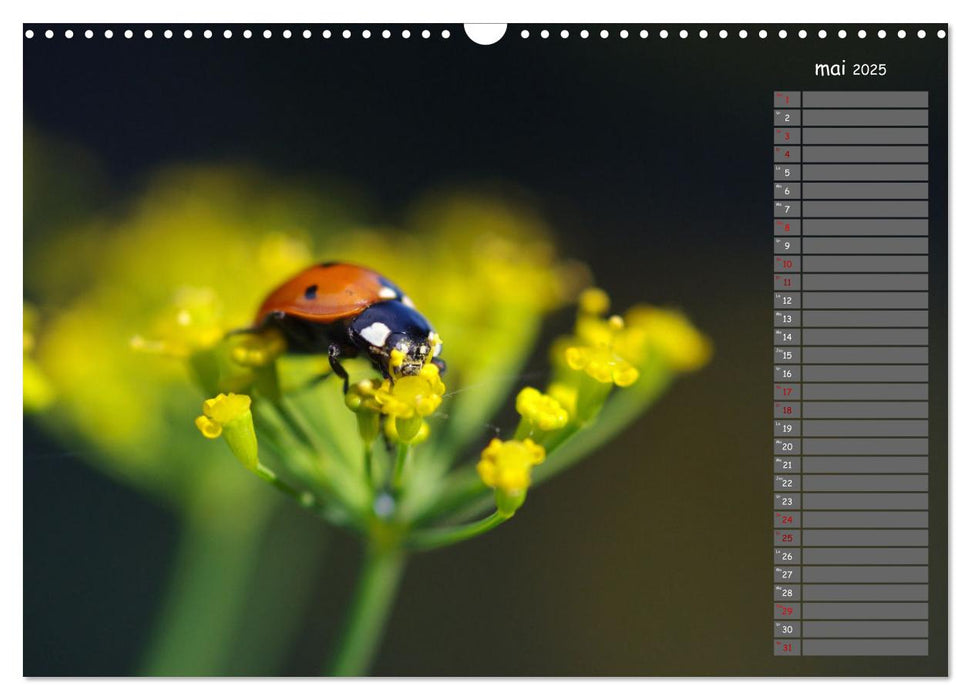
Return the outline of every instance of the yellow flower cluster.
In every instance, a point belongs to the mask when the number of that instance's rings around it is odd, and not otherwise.
[[[544,394],[534,387],[524,387],[516,397],[516,410],[532,429],[543,431],[552,431],[565,427],[569,420],[569,414],[556,398],[548,394]]]
[[[419,374],[401,377],[392,383],[391,380],[386,379],[375,393],[375,399],[384,415],[407,419],[429,416],[440,406],[446,388],[440,377],[438,366],[428,363],[423,366]]]
[[[369,442],[377,436],[377,428],[380,415],[386,416],[385,429],[387,435],[392,441],[408,444],[415,444],[423,441],[429,436],[429,429],[425,418],[434,413],[441,404],[446,388],[437,366],[430,363],[424,365],[419,374],[400,377],[393,382],[387,378],[379,385],[369,378],[351,385],[345,399],[345,405],[357,414],[359,430],[365,441]]]
[[[484,484],[495,490],[497,508],[502,515],[511,515],[522,504],[531,481],[531,473],[533,468],[544,461],[546,454],[544,448],[530,439],[503,441],[495,437],[482,452],[477,467],[478,473]]]
[[[582,371],[600,383],[609,384],[625,387],[632,385],[639,377],[639,371],[615,350],[615,343],[624,330],[624,320],[619,316],[613,316],[605,322],[589,320],[583,324],[582,335],[577,336],[582,344],[570,345],[565,349],[564,356],[567,365],[573,370]]]

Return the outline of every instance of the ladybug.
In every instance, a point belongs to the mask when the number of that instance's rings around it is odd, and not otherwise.
[[[348,374],[341,364],[342,358],[352,358],[364,354],[384,377],[393,380],[398,376],[416,375],[428,361],[445,371],[445,362],[439,358],[443,345],[438,335],[406,294],[395,284],[374,270],[346,262],[324,262],[305,269],[272,291],[261,304],[252,327],[243,332],[255,332],[274,327],[285,335],[289,352],[300,354],[327,354],[334,373],[342,379],[345,393],[348,389]]]

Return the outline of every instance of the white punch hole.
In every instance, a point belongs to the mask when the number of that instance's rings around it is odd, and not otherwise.
[[[473,24],[465,24],[464,29],[467,36],[475,43],[484,46],[495,44],[502,39],[506,32],[507,28],[507,24],[488,24],[477,23]]]

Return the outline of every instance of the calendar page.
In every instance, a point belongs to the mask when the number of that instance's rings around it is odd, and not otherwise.
[[[946,676],[948,672],[948,26],[943,24],[299,24],[23,24],[24,676]]]

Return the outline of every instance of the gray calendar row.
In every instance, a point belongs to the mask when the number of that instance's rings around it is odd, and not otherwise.
[[[906,346],[910,345],[927,346],[927,328],[863,328],[800,328],[775,331],[775,345],[840,345],[863,346],[895,345]]]
[[[816,182],[796,183],[780,182],[773,185],[773,195],[775,199],[800,199],[809,200],[826,199],[873,200],[896,199],[928,199],[928,184],[924,182]]]
[[[802,656],[927,656],[929,652],[929,644],[927,639],[804,639],[792,641],[799,647]]]
[[[924,602],[885,602],[867,603],[863,602],[845,603],[806,603],[802,604],[796,603],[792,604],[793,610],[785,611],[776,610],[776,619],[789,618],[805,620],[927,620],[928,604]]]
[[[889,528],[894,529],[927,528],[929,519],[927,511],[794,511],[776,513],[791,518],[790,528],[865,528],[872,529]]]
[[[791,611],[780,611],[777,606],[775,616],[778,620],[788,618],[806,620],[927,620],[927,603],[793,603]],[[876,641],[874,640],[857,640],[861,641]]]
[[[893,217],[927,218],[928,214],[928,204],[926,200],[861,200],[857,201],[831,200],[807,200],[800,202],[783,199],[774,201],[774,214],[775,218],[797,218],[801,217],[808,218],[840,217],[857,218]]]
[[[924,584],[788,584],[774,585],[773,601],[788,601],[799,602],[822,601],[842,602],[859,601],[928,601],[928,586]]]
[[[790,292],[774,293],[774,308],[779,309],[789,308],[800,309],[928,309],[928,292]]]
[[[785,629],[787,623],[774,622],[774,636],[781,638],[789,636],[809,638],[919,638],[928,636],[928,622],[921,620],[905,620],[901,621],[885,620],[874,620],[870,621],[795,621],[787,624],[790,629]]]
[[[928,383],[901,383],[816,383],[794,384],[779,383],[774,385],[774,400],[783,401],[926,401],[928,397]]]
[[[778,274],[774,276],[774,289],[783,291],[820,290],[928,290],[928,276],[924,274],[895,274],[868,274],[864,275],[848,274]]]
[[[923,145],[928,143],[928,129],[924,127],[850,127],[846,128],[834,127],[795,127],[785,125],[774,128],[774,144],[781,145],[793,144],[820,145],[842,145],[846,144],[867,145],[905,145],[918,144]]]
[[[777,491],[794,490],[808,492],[850,492],[857,491],[880,492],[926,492],[928,488],[928,476],[924,474],[806,474],[799,476],[776,476],[773,481]]]
[[[928,455],[927,438],[811,438],[799,439],[789,440],[774,440],[775,455],[790,454],[819,455]]]
[[[779,181],[807,182],[822,181],[848,182],[853,181],[921,181],[926,182],[929,178],[929,166],[925,163],[879,164],[857,163],[825,164],[809,163],[790,162],[774,165],[774,180]]]
[[[807,474],[803,475],[783,474],[775,474],[773,482],[774,492],[852,492],[857,491],[880,492],[927,492],[929,483],[927,474]],[[838,525],[811,525],[807,527],[834,527]],[[916,527],[911,524],[901,524],[896,527]],[[844,527],[860,527],[865,525],[849,524]],[[874,526],[886,527],[893,525],[883,524]]]
[[[886,420],[865,419],[861,418],[844,420],[816,419],[775,420],[773,436],[778,437],[928,437],[928,421],[900,419]]]
[[[866,126],[879,127],[928,127],[928,109],[883,109],[879,110],[865,109],[775,109],[774,114],[774,126],[787,127],[807,126],[811,127]]]
[[[786,347],[774,348],[773,357],[775,362],[780,363],[786,362],[799,363],[837,364],[841,363],[850,364],[862,363],[883,364],[926,364],[928,360],[928,349],[923,347],[818,347]]]
[[[773,560],[775,564],[807,564],[826,565],[831,564],[876,565],[925,565],[929,562],[927,548],[913,547],[846,548],[808,547],[805,548],[775,548]]]
[[[794,529],[790,530],[773,530],[774,546],[797,547],[878,547],[882,546],[899,547],[926,547],[928,542],[927,530],[917,529],[809,529],[805,530]],[[839,579],[843,582],[849,582],[849,579]]]
[[[878,583],[923,584],[928,581],[928,566],[807,566],[777,566],[774,570],[774,583]]]
[[[915,364],[907,365],[814,365],[804,364],[802,365],[781,365],[774,367],[774,381],[783,382],[922,382],[928,381],[928,366]]]
[[[801,146],[797,145],[789,146],[774,146],[774,163],[924,163],[928,163],[928,146],[907,146],[903,145],[889,146]]]
[[[802,92],[778,91],[774,95],[773,107],[778,108],[787,108],[791,109],[802,108],[882,108],[887,109],[928,108],[928,93],[924,91],[806,91]]]
[[[841,401],[807,401],[803,402],[775,402],[774,407],[774,418],[833,419],[844,418],[877,419],[926,419],[928,415],[928,404],[922,401],[892,402],[871,401],[867,402]]]
[[[877,218],[873,219],[810,219],[803,221],[791,219],[776,220],[773,236],[829,236],[833,237],[846,236],[852,237],[861,236],[876,236],[880,237],[899,236],[928,236],[928,223],[926,219],[896,219]]]
[[[895,328],[924,327],[928,326],[928,312],[924,310],[810,310],[783,310],[774,312],[774,326],[779,327],[795,326],[810,327],[851,327],[855,328],[874,327]]]
[[[841,256],[835,255],[807,255],[803,257],[783,256],[774,257],[774,271],[789,273],[803,272],[812,273],[817,272],[836,273],[859,272],[882,272],[925,273],[928,269],[928,257],[924,255],[915,256],[907,255],[872,255],[868,256],[858,255]]]

